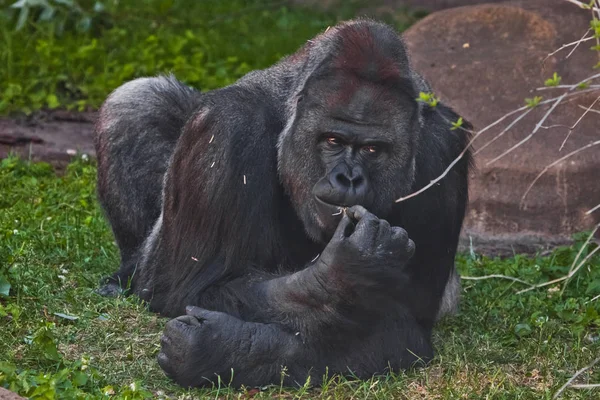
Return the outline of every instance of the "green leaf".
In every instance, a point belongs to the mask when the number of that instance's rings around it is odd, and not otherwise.
[[[581,89],[580,90],[588,88],[590,86],[589,82],[583,82],[578,85],[577,84],[577,89]]]
[[[48,94],[50,95],[47,95],[46,100],[47,104],[50,109],[54,109],[58,107],[59,107],[60,103],[56,95],[52,94]]]
[[[46,325],[38,330],[34,336],[32,343],[44,356],[46,358],[53,361],[60,361],[62,357],[58,352],[57,346],[54,335],[53,331],[54,327],[54,323],[47,323]]]
[[[78,371],[73,374],[73,376],[72,381],[75,386],[82,386],[86,384],[89,378],[88,375],[83,372],[79,371]]]
[[[542,97],[540,96],[536,96],[533,98],[527,98],[525,99],[527,107],[532,108],[538,106],[542,99]]]
[[[554,72],[553,76],[545,81],[545,86],[550,87],[559,85],[562,78],[555,72]]]
[[[8,297],[10,292],[11,286],[10,282],[8,280],[4,275],[0,274],[0,296]]]
[[[422,102],[427,103],[429,106],[434,107],[438,104],[439,100],[433,93],[430,93],[420,92],[419,97],[415,100]]]
[[[530,335],[533,331],[530,325],[526,323],[521,323],[523,324],[517,324],[514,329],[514,333],[519,337],[524,337]]]
[[[80,318],[77,316],[75,316],[62,313],[55,313],[53,314],[61,318],[73,321],[77,320]]]
[[[460,117],[459,118],[456,122],[452,122],[452,127],[450,128],[451,130],[455,130],[459,128],[463,125],[463,119],[464,118]]]

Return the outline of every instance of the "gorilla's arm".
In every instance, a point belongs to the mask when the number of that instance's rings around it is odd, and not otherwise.
[[[382,313],[386,313],[389,307],[394,307],[394,297],[403,291],[408,280],[404,267],[415,251],[414,243],[408,237],[406,231],[398,227],[392,227],[385,221],[379,219],[358,205],[347,210],[330,242],[321,255],[304,269],[291,274],[277,277],[259,275],[254,278],[243,277],[216,288],[208,289],[199,302],[204,307],[236,315],[244,320],[269,323],[276,322],[295,332],[301,333],[303,337],[312,336],[318,332],[323,336],[323,330],[336,333],[351,327],[354,331],[371,329],[369,324],[359,324],[380,318]]]

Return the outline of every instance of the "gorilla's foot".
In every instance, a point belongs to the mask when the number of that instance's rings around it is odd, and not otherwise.
[[[286,334],[270,324],[246,322],[226,313],[210,311],[196,307],[186,307],[186,315],[175,318],[167,323],[161,341],[161,350],[158,356],[158,361],[165,374],[183,387],[194,387],[211,385],[219,382],[237,387],[241,385],[254,386],[280,382],[281,370],[280,361],[284,352],[288,354],[294,347]]]
[[[129,281],[127,278],[125,281],[117,274],[113,275],[113,276],[102,279],[100,283],[100,287],[95,292],[105,297],[117,297],[123,295],[128,295],[130,291],[129,285]]]
[[[224,313],[208,311],[197,307],[186,307],[187,315],[178,317],[168,322],[161,339],[161,350],[158,356],[159,364],[167,376],[184,387],[194,387],[208,385],[219,380],[219,376],[224,384],[228,384],[232,368],[230,355],[235,351],[232,347],[235,343],[230,339],[237,336],[243,321]]]
[[[118,284],[114,282],[109,282],[102,286],[97,289],[96,292],[102,296],[107,297],[113,297],[115,298],[121,295],[125,294],[125,290]]]

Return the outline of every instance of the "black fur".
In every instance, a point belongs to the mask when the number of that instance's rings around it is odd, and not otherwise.
[[[149,302],[150,309],[172,318],[164,332],[159,362],[164,371],[182,386],[199,386],[216,381],[216,375],[236,386],[278,383],[283,379],[285,384],[303,384],[308,377],[319,380],[328,368],[329,373],[352,374],[360,378],[408,367],[432,357],[431,331],[439,312],[444,290],[454,270],[454,259],[467,201],[468,153],[437,186],[407,201],[395,204],[394,199],[419,189],[443,172],[470,139],[465,131],[448,129],[459,116],[441,103],[432,108],[416,101],[419,91],[430,91],[425,82],[411,69],[401,40],[389,26],[368,20],[356,20],[335,26],[271,68],[252,72],[230,87],[201,94],[170,77],[144,78],[126,84],[114,91],[102,106],[96,131],[99,197],[112,226],[122,257],[121,268],[100,291],[111,295],[127,288]]]

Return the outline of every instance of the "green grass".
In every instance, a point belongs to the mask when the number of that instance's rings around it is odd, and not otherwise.
[[[149,312],[133,298],[107,299],[93,293],[100,278],[112,272],[118,265],[118,252],[107,224],[95,200],[95,165],[78,157],[60,177],[47,164],[33,164],[10,157],[0,163],[0,285],[0,343],[0,385],[33,398],[101,398],[106,394],[125,399],[189,394],[195,397],[244,398],[253,395],[257,398],[394,398],[547,399],[577,370],[587,365],[600,354],[600,301],[588,302],[600,292],[600,257],[594,256],[567,286],[563,295],[552,286],[517,295],[516,291],[525,287],[519,283],[498,279],[465,282],[460,316],[442,321],[435,334],[437,357],[426,369],[357,382],[334,378],[311,389],[295,390],[273,387],[260,392],[219,389],[185,391],[166,379],[155,361],[161,332],[166,320]],[[504,274],[537,283],[561,276],[567,272],[580,245],[570,248],[560,248],[548,257],[515,257],[503,260],[464,255],[459,258],[459,268],[464,275]],[[590,399],[599,393],[575,389],[565,391],[565,398]],[[577,382],[600,382],[600,370],[596,368]]]
[[[0,110],[0,114],[29,113],[45,108],[64,108],[81,110],[99,106],[109,92],[126,81],[138,77],[170,72],[189,85],[206,90],[217,88],[231,83],[251,70],[268,67],[285,55],[292,53],[307,40],[330,25],[353,15],[353,11],[366,1],[345,1],[343,7],[336,7],[335,15],[322,12],[313,7],[288,9],[282,1],[254,0],[139,0],[103,1],[107,8],[105,22],[85,32],[79,32],[75,29],[67,30],[60,36],[56,35],[57,27],[65,18],[57,18],[49,22],[30,22],[18,32],[14,28],[17,15],[8,6],[13,0],[0,0]],[[417,17],[400,10],[396,19],[390,18],[399,30],[406,29]]]

